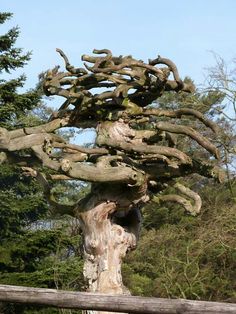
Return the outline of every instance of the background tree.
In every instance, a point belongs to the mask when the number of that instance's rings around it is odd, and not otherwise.
[[[72,289],[80,289],[82,272],[82,263],[79,250],[80,237],[78,233],[78,226],[77,222],[65,217],[63,221],[48,212],[50,208],[46,201],[40,185],[29,177],[23,176],[21,168],[16,163],[10,164],[0,164],[0,283],[5,284],[10,284],[42,287]],[[29,127],[41,124],[50,111],[42,102],[42,92],[37,88],[24,92],[20,92],[26,78],[23,74],[17,78],[11,78],[15,70],[24,66],[30,59],[30,53],[24,53],[22,49],[14,47],[19,34],[19,28],[13,28],[4,35],[0,36],[0,73],[2,78],[0,82],[0,126],[13,131],[20,127]],[[0,309],[1,313],[40,313],[40,308],[35,311],[24,306],[7,304]],[[9,13],[0,13],[0,19],[1,25],[13,16]],[[50,308],[47,313],[58,313]],[[15,159],[21,156],[14,154]],[[23,154],[29,154],[26,149]],[[56,192],[60,187],[54,187]],[[46,313],[45,307],[41,312]]]
[[[229,178],[224,184],[220,184],[210,178],[193,174],[178,180],[200,195],[202,200],[202,210],[196,218],[189,215],[184,215],[184,207],[174,202],[161,202],[161,198],[166,199],[174,192],[170,186],[158,197],[154,197],[150,203],[143,208],[143,230],[137,249],[127,256],[123,269],[123,276],[124,282],[134,294],[170,298],[181,298],[235,302],[235,249],[236,245],[234,232],[235,218],[235,183],[233,157],[232,150],[235,133],[221,111],[225,106],[225,96],[222,89],[210,86],[196,90],[194,94],[174,93],[165,93],[153,106],[160,107],[164,110],[168,109],[177,110],[186,106],[197,109],[210,119],[214,119],[225,131],[218,134],[217,145],[222,157],[222,167],[229,171]],[[185,116],[181,123],[192,126],[201,131],[205,132],[199,123],[195,125],[193,119]],[[198,149],[196,153],[204,159],[204,151]],[[225,167],[226,155],[225,150],[226,146],[228,155],[228,166]],[[179,138],[181,145],[189,145],[184,139]],[[234,118],[233,111],[227,110],[227,114],[231,113],[231,119]]]
[[[26,79],[24,75],[21,75],[20,77],[13,79],[8,80],[4,79],[1,79],[0,91],[1,95],[0,102],[0,122],[2,127],[13,127],[17,124],[16,120],[20,120],[26,112],[28,110],[34,108],[37,104],[39,100],[39,96],[37,92],[33,90],[25,93],[17,93],[17,88],[22,87]],[[30,58],[30,53],[26,53],[24,54],[22,49],[14,46],[17,39],[19,35],[19,29],[16,27],[11,29],[5,34],[0,37],[0,74],[3,74],[5,72],[9,74],[10,72],[19,68],[23,67]],[[2,24],[13,15],[10,13],[0,13],[0,23]]]
[[[235,128],[236,114],[236,98],[235,94],[236,86],[236,63],[235,59],[228,63],[222,58],[218,54],[213,54],[214,56],[216,65],[214,67],[208,68],[208,74],[205,86],[203,88],[203,93],[213,92],[218,91],[224,98],[223,102],[217,104],[213,109],[217,118],[217,123],[223,127],[227,132],[219,139],[219,143],[224,151],[224,156],[223,160],[227,175],[228,179],[228,186],[231,192],[232,197],[236,198],[233,189],[233,183],[235,178],[235,174],[236,136]]]

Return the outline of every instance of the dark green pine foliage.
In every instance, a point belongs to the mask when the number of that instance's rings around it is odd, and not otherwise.
[[[80,242],[77,223],[67,217],[62,221],[49,216],[49,207],[43,196],[42,189],[34,179],[23,176],[20,168],[14,165],[0,164],[0,284],[23,285],[28,286],[71,289],[81,290],[82,280],[82,261],[79,250]],[[22,49],[14,47],[19,34],[19,28],[13,28],[0,37],[0,127],[11,129],[18,127],[31,126],[37,124],[42,118],[42,112],[48,113],[42,105],[40,110],[36,112],[37,116],[33,110],[41,103],[41,92],[35,89],[21,93],[26,78],[23,75],[17,78],[11,79],[12,74],[18,69],[23,67],[30,59],[30,53],[24,53]],[[0,303],[0,313],[8,314],[35,313],[59,313],[59,310]],[[4,23],[13,15],[9,13],[0,13],[0,24]]]
[[[236,302],[236,240],[235,236],[236,206],[227,185],[222,185],[211,182],[204,186],[199,192],[202,198],[203,204],[201,212],[196,218],[185,213],[181,207],[172,203],[159,205],[153,202],[145,208],[144,213],[142,235],[136,250],[127,255],[126,262],[123,266],[123,276],[124,282],[134,295],[150,296],[166,298],[183,298],[199,300]],[[236,182],[235,179],[232,183],[232,189],[236,194]]]
[[[1,36],[0,37],[0,44],[1,58],[0,71],[2,72],[3,70],[7,72],[8,73],[12,70],[14,70],[20,67],[23,67],[26,63],[26,62],[30,60],[30,55],[29,53],[23,54],[23,50],[20,48],[15,48],[14,45],[19,35],[19,31],[18,27],[13,27],[15,28],[10,29],[7,33]],[[0,24],[2,24],[12,17],[12,15],[13,14],[4,12],[5,13],[0,13]]]
[[[23,74],[20,77],[8,80],[1,78],[0,81],[0,127],[13,128],[17,118],[18,119],[25,114],[27,110],[34,108],[37,104],[39,100],[39,95],[37,91],[33,90],[28,91],[24,93],[19,93],[18,90],[19,88],[23,87],[26,78]],[[16,27],[11,29],[5,34],[0,37],[0,75],[5,77],[13,71],[18,69],[24,66],[30,59],[30,53],[24,53],[22,49],[15,47],[15,43],[19,35],[19,29]],[[12,14],[8,13],[0,13],[0,24],[2,24],[11,18]]]

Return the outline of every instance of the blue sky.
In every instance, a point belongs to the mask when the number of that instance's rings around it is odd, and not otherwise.
[[[227,61],[236,56],[236,0],[171,0],[167,1],[151,0],[109,0],[69,0],[65,1],[55,0],[41,0],[37,1],[21,0],[1,0],[1,11],[8,11],[14,13],[14,17],[7,23],[0,27],[3,34],[10,27],[16,25],[20,26],[21,32],[17,45],[33,52],[31,61],[23,70],[28,78],[26,88],[33,87],[37,81],[37,77],[39,73],[58,64],[63,64],[60,57],[54,50],[58,47],[64,50],[73,64],[77,66],[81,65],[80,56],[85,53],[90,54],[94,48],[101,49],[106,48],[111,49],[115,55],[130,54],[145,61],[149,58],[154,58],[159,54],[164,57],[172,59],[177,65],[181,76],[191,76],[197,84],[202,83],[204,78],[204,68],[214,65],[214,59],[210,51],[216,52]]]

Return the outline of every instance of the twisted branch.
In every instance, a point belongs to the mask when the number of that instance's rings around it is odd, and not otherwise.
[[[69,72],[63,73],[58,72],[58,68],[48,72],[45,76],[44,87],[46,95],[59,95],[68,99],[77,109],[81,106],[84,107],[91,103],[93,108],[99,105],[99,100],[106,100],[103,105],[112,103],[110,101],[112,98],[113,104],[117,103],[116,98],[123,98],[127,97],[136,99],[140,106],[145,106],[150,103],[150,99],[154,100],[166,89],[171,89],[176,90],[176,83],[178,90],[192,91],[192,86],[181,83],[176,66],[169,59],[161,59],[153,65],[151,63],[147,64],[142,61],[134,59],[130,56],[124,56],[114,57],[110,51],[106,49],[92,51],[96,54],[105,54],[105,56],[96,57],[83,55],[82,60],[94,64],[90,67],[85,63],[86,70],[82,68],[76,68],[71,65],[66,55],[61,49],[56,49],[64,60],[66,69]],[[102,92],[98,95],[87,92],[95,87],[114,87],[114,89],[106,92]],[[168,81],[169,69],[173,72],[175,81]],[[161,69],[154,66],[159,63],[169,66],[165,69]],[[134,90],[133,92],[129,93],[130,90]],[[145,100],[143,97],[145,92]],[[62,87],[66,85],[66,88]]]
[[[44,174],[32,168],[28,167],[22,167],[23,173],[25,176],[29,176],[36,179],[43,189],[44,195],[51,206],[56,212],[57,214],[61,214],[61,215],[65,214],[73,216],[74,215],[74,211],[73,211],[76,205],[76,203],[72,205],[68,205],[59,203],[56,199],[53,193],[49,183],[46,178]]]
[[[220,157],[218,149],[208,140],[208,139],[192,128],[191,127],[174,124],[169,123],[165,122],[159,122],[156,124],[156,128],[160,130],[166,131],[179,134],[183,134],[188,136],[196,141],[203,147],[216,157],[218,160]]]
[[[151,109],[145,109],[142,111],[142,115],[146,116],[150,116],[151,115],[160,117],[163,116],[171,118],[177,118],[181,119],[183,115],[186,115],[191,116],[196,118],[200,121],[206,126],[210,128],[213,132],[217,134],[219,132],[219,128],[217,124],[212,121],[208,120],[202,113],[194,109],[187,108],[183,108],[175,110],[166,110],[153,108]]]
[[[201,209],[202,203],[200,196],[195,192],[190,189],[179,183],[176,183],[174,186],[179,192],[191,199],[189,200],[188,200],[181,196],[176,194],[161,195],[156,197],[154,197],[154,201],[157,202],[175,202],[179,204],[184,207],[186,211],[188,211],[191,215],[195,216],[199,213]],[[193,204],[189,201],[192,200]]]

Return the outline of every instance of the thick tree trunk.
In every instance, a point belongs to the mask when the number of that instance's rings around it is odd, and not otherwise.
[[[84,256],[85,260],[84,269],[84,275],[88,285],[88,291],[109,294],[129,294],[128,289],[123,285],[121,271],[121,265],[122,259],[128,251],[136,247],[140,226],[140,211],[139,207],[142,202],[142,197],[137,200],[137,202],[127,199],[127,195],[131,196],[129,188],[124,186],[108,187],[108,185],[98,185],[90,196],[83,200],[79,207],[85,209],[79,215],[83,232],[84,242]],[[99,314],[104,312],[87,311],[88,314]],[[136,196],[141,195],[137,192]]]
[[[80,202],[78,216],[80,220],[83,232],[84,244],[84,256],[85,260],[84,269],[84,276],[87,282],[89,292],[97,292],[107,294],[129,294],[128,289],[123,285],[121,273],[121,265],[122,259],[128,251],[136,247],[140,226],[140,207],[146,199],[147,184],[145,175],[144,175],[131,166],[127,166],[124,162],[122,164],[123,159],[115,154],[110,156],[100,157],[97,162],[97,167],[104,169],[111,168],[117,165],[123,166],[125,172],[131,169],[136,173],[130,183],[125,182],[115,183],[112,177],[110,182],[93,184],[90,194]],[[98,145],[106,145],[106,141],[110,138],[117,142],[127,141],[133,137],[133,130],[122,120],[115,124],[108,122],[101,123],[97,129],[97,137],[96,141]],[[100,314],[101,312],[88,311],[89,314]]]

